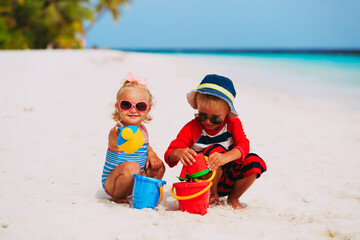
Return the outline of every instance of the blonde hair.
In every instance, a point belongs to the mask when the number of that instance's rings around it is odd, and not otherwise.
[[[198,107],[198,102],[200,102],[204,104],[204,105],[213,104],[217,105],[221,105],[228,110],[230,110],[230,107],[228,103],[223,99],[219,97],[209,94],[197,92],[195,97],[196,101],[196,107]]]
[[[131,88],[141,88],[145,90],[148,96],[148,101],[147,103],[151,109],[154,104],[153,96],[152,95],[147,87],[137,82],[131,82],[127,80],[125,80],[125,81],[119,90],[118,90],[116,99],[115,108],[115,109],[112,115],[112,119],[116,121],[121,121],[120,112],[120,110],[118,104],[119,103],[121,99],[121,95],[124,90],[124,89]],[[145,122],[150,122],[152,119],[151,115],[148,113],[144,121]]]

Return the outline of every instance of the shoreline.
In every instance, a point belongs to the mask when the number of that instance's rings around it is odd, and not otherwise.
[[[167,53],[200,54],[236,54],[236,53],[241,54],[302,54],[314,54],[349,55],[353,55],[360,56],[360,49],[354,48],[345,49],[337,48],[330,49],[312,48],[304,48],[300,49],[290,48],[285,49],[279,48],[264,48],[254,49],[250,48],[246,49],[242,48],[111,48],[109,49],[130,52],[155,53]]]

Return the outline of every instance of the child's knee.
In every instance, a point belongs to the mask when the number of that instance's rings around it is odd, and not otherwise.
[[[135,162],[124,162],[126,163],[122,163],[121,170],[124,174],[130,175],[132,177],[133,174],[141,174],[141,168],[139,164]]]

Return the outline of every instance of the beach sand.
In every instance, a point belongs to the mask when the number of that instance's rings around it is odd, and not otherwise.
[[[106,50],[46,50],[42,51],[0,51],[0,239],[198,239],[360,239],[360,158],[360,111],[347,108],[340,102],[331,102],[326,99],[291,93],[248,84],[246,79],[255,78],[260,82],[266,80],[266,76],[258,74],[262,68],[255,68],[229,77],[234,80],[237,92],[236,106],[251,144],[251,152],[257,153],[266,161],[268,169],[239,200],[248,207],[242,210],[234,210],[225,204],[210,207],[207,214],[203,216],[181,212],[178,208],[178,202],[170,196],[170,189],[180,173],[181,165],[166,170],[165,176],[164,199],[155,211],[150,209],[140,210],[130,208],[125,204],[116,204],[109,201],[101,186],[100,180],[107,146],[108,131],[115,124],[111,118],[116,93],[128,71],[148,78],[149,87],[157,102],[152,111],[153,121],[147,125],[150,136],[150,144],[162,159],[165,151],[183,125],[193,117],[194,110],[186,103],[186,93],[195,88],[207,73],[218,73],[216,63],[182,56],[135,53]]]

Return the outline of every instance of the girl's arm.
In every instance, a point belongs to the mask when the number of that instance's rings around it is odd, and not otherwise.
[[[118,129],[120,127],[121,123],[118,121],[116,125],[112,128],[111,129],[109,133],[108,140],[108,148],[113,151],[117,152],[121,151],[117,144],[117,139],[120,132]]]
[[[149,144],[147,152],[148,154],[148,155],[145,167],[146,170],[151,164],[151,168],[154,169],[158,169],[162,166],[162,162],[160,158],[157,155],[150,145]]]
[[[145,166],[145,169],[148,169],[150,165],[152,169],[160,169],[163,163],[162,162],[162,161],[157,155],[150,145],[148,145],[147,152],[147,158]],[[146,128],[142,123],[140,126],[140,130],[141,130],[145,138],[145,142],[147,142],[149,141],[148,132]]]

